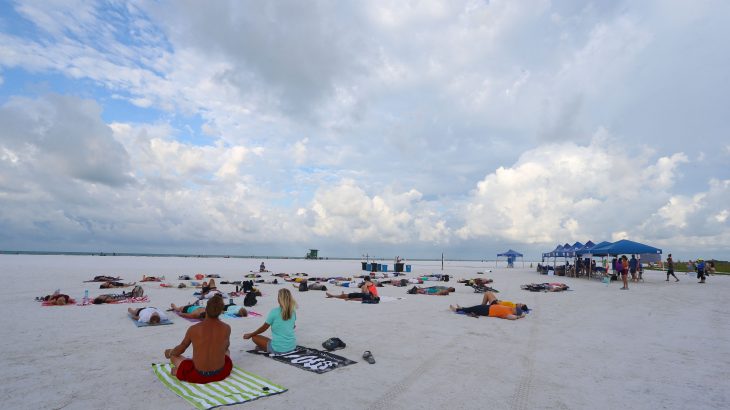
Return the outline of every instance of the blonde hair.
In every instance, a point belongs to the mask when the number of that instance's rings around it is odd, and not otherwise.
[[[283,320],[289,320],[293,316],[295,309],[297,305],[290,291],[285,288],[281,288],[278,293],[278,302],[281,308],[281,315]]]

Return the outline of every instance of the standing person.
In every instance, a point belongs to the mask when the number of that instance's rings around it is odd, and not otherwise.
[[[620,290],[628,290],[628,273],[629,267],[628,258],[624,255],[617,260],[617,268],[621,274],[621,276],[624,286]]]
[[[255,331],[251,333],[246,333],[242,336],[244,340],[252,339],[259,350],[263,350],[269,353],[283,353],[293,351],[296,347],[296,337],[294,332],[296,319],[296,303],[288,289],[283,288],[278,291],[278,302],[279,306],[271,310],[268,315],[264,324]],[[272,339],[259,335],[266,331],[271,326],[272,334]]]
[[[705,283],[705,278],[706,280],[705,273],[705,263],[700,257],[697,261],[696,269],[697,273],[697,278],[701,280],[697,283]]]
[[[670,275],[674,277],[675,281],[678,282],[679,280],[674,273],[674,264],[672,256],[672,254],[669,254],[667,258],[667,277],[666,281],[670,281],[669,280]]]
[[[262,261],[260,265],[260,272],[266,272],[266,268],[264,262]]]
[[[165,350],[164,354],[173,364],[171,374],[179,380],[202,384],[224,380],[231,372],[233,365],[229,355],[230,335],[231,329],[229,325],[223,322],[218,318],[224,309],[224,302],[222,297],[218,295],[209,300],[206,307],[206,317],[202,322],[192,325],[187,331],[182,342],[174,348]],[[181,356],[192,342],[193,348],[193,355],[192,359]]]
[[[638,282],[637,271],[637,264],[638,262],[634,254],[632,254],[631,258],[629,261],[629,270],[631,274],[631,278],[632,282]]]

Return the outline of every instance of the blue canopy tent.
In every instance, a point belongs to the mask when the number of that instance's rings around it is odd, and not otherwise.
[[[523,254],[520,253],[511,249],[507,250],[509,251],[503,253],[497,254],[498,260],[500,256],[501,257],[506,257],[507,259],[507,267],[509,268],[513,268],[514,266],[514,261],[515,261],[517,257],[522,258],[523,258]],[[523,261],[523,268],[524,266],[524,259]],[[496,266],[496,261],[495,263],[495,268]]]
[[[660,260],[662,252],[661,249],[640,243],[624,239],[598,247],[598,246],[593,249],[591,253],[597,256],[606,256],[629,255],[640,255],[640,259],[653,262]]]

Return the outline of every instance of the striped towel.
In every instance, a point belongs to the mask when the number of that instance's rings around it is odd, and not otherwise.
[[[166,363],[162,364],[152,364],[153,371],[157,377],[164,385],[198,409],[204,410],[222,406],[244,403],[252,400],[285,392],[287,389],[253,374],[242,370],[234,366],[230,376],[223,381],[204,384],[197,384],[180,381],[170,374],[171,364]]]

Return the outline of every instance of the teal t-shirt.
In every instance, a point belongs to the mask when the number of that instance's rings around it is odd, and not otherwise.
[[[294,329],[296,318],[296,312],[293,312],[292,317],[286,321],[282,319],[281,311],[281,307],[276,307],[270,311],[265,322],[270,325],[272,332],[271,346],[274,351],[279,353],[288,352],[296,348],[296,339]]]

